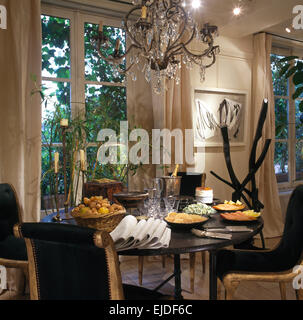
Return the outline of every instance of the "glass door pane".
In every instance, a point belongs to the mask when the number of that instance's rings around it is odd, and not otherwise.
[[[289,180],[289,174],[288,161],[289,157],[288,152],[288,143],[286,142],[276,142],[275,145],[275,157],[274,161],[275,171],[277,179],[277,182],[288,182]]]

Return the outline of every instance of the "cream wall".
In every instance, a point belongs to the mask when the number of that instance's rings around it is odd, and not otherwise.
[[[252,37],[248,37],[240,39],[234,39],[222,37],[217,37],[216,42],[220,47],[220,53],[215,64],[206,71],[206,79],[204,83],[200,83],[199,69],[195,68],[192,73],[191,77],[193,89],[206,89],[206,88],[242,91],[247,93],[247,117],[250,117],[251,91],[252,79]],[[204,155],[202,147],[197,149],[196,161],[197,161],[196,167],[198,167],[198,162],[203,163],[205,156],[205,171],[207,175],[206,186],[214,188],[214,196],[222,200],[231,199],[232,189],[222,182],[218,180],[210,174],[211,170],[229,181],[230,180],[226,166],[222,147],[207,147]],[[249,145],[249,141],[246,141],[246,146],[231,147],[231,153],[234,169],[240,181],[244,179],[248,171]]]

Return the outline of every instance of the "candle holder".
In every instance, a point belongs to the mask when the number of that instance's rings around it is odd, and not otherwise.
[[[85,174],[86,170],[83,168],[81,168],[82,178],[82,198],[83,200],[84,188],[85,178]]]
[[[61,122],[62,138],[62,143],[63,161],[63,168],[64,186],[64,208],[65,214],[68,213],[68,207],[69,205],[67,201],[67,184],[66,165],[66,131],[68,127],[68,125],[69,124]]]
[[[58,195],[58,172],[55,172],[55,200],[57,213],[56,216],[54,216],[52,220],[55,222],[60,222],[62,221],[62,217],[61,219],[59,210]]]

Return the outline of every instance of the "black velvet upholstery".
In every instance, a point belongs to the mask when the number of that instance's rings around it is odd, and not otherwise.
[[[0,184],[0,241],[4,240],[8,236],[13,234],[13,226],[19,221],[18,212],[18,208],[14,192],[9,184]]]
[[[25,243],[23,239],[18,239],[14,237],[13,232],[13,227],[19,220],[18,208],[17,201],[14,191],[9,184],[3,183],[5,184],[0,184],[0,258],[15,260],[27,261],[27,255]]]
[[[27,254],[26,247],[24,239],[19,239],[11,235],[10,234],[7,238],[2,241],[0,241],[0,258],[12,260],[27,261]]]
[[[278,246],[274,250],[266,252],[259,251],[257,252],[249,251],[223,250],[219,251],[217,257],[217,269],[218,275],[221,279],[226,273],[233,271],[256,272],[276,272],[289,270],[297,264],[301,256],[303,249],[303,185],[299,185],[293,192],[289,201],[286,216],[285,224],[282,238]]]
[[[39,292],[39,299],[44,300],[105,300],[109,299],[109,286],[108,273],[105,252],[102,248],[99,248],[94,245],[94,234],[96,230],[89,228],[85,228],[73,225],[50,223],[23,223],[20,228],[23,237],[31,239],[34,249],[34,256],[36,261]],[[132,300],[150,300],[159,299],[165,297],[160,293],[145,288],[128,285],[123,285],[125,299]]]
[[[96,230],[88,228],[84,228],[72,225],[68,225],[51,223],[26,223],[21,225],[22,236],[26,238],[30,238],[34,249],[35,264],[37,268],[38,288],[39,299],[44,300],[102,300],[109,299],[109,286],[108,273],[105,250],[94,245],[93,237]]]

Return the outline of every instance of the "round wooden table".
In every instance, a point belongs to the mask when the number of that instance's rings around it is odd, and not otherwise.
[[[237,225],[245,225],[252,231],[238,232],[232,233],[232,240],[208,238],[200,238],[194,235],[190,232],[177,232],[172,230],[169,247],[157,249],[135,249],[118,252],[119,255],[138,256],[166,255],[171,254],[174,256],[174,273],[158,287],[154,290],[158,290],[159,288],[173,277],[175,278],[175,290],[174,295],[176,299],[182,299],[181,273],[180,258],[180,254],[204,251],[209,251],[209,300],[217,300],[217,283],[216,260],[216,255],[218,250],[225,247],[241,243],[251,238],[262,230],[263,226],[263,219],[260,218],[255,221],[237,223]],[[221,218],[219,213],[216,213],[201,227],[206,228],[219,228],[236,224],[230,221],[226,221]],[[54,222],[53,217],[57,214],[52,214],[43,218],[40,222]],[[67,219],[59,223],[64,223],[75,224],[74,219]]]

